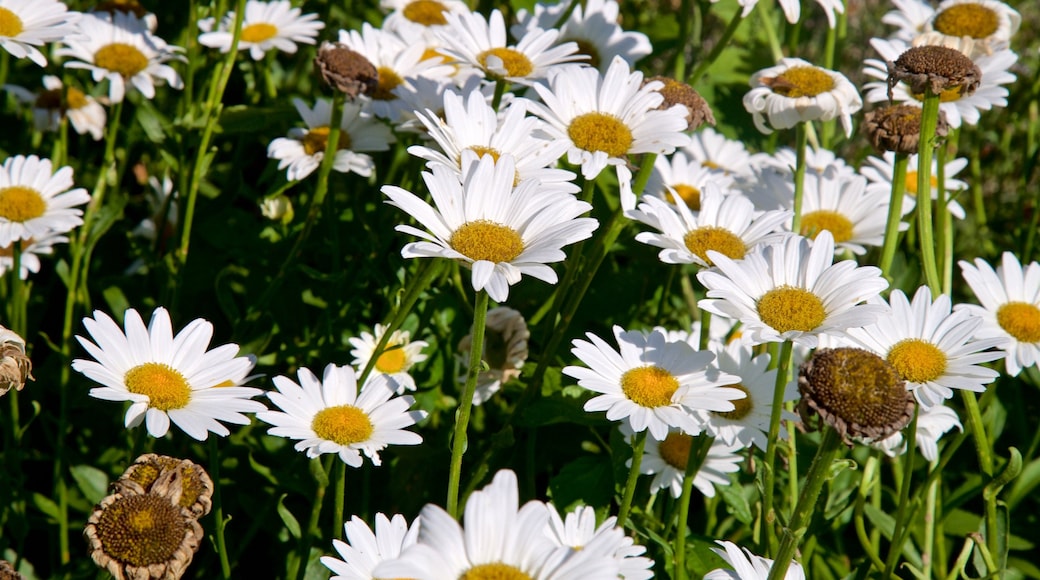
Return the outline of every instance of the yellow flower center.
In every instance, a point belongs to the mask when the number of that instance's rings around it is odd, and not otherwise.
[[[808,66],[797,66],[789,69],[765,83],[776,93],[789,98],[814,97],[833,89],[835,84],[834,79],[824,70],[816,67]]]
[[[832,210],[817,210],[803,215],[800,231],[801,235],[813,239],[821,232],[825,230],[830,231],[836,244],[850,240],[853,236],[853,223],[846,217],[840,213]]]
[[[395,72],[391,67],[381,66],[377,68],[378,78],[378,82],[377,87],[372,94],[372,98],[377,100],[390,101],[399,98],[392,91],[397,87],[403,83],[402,77]]]
[[[997,13],[993,10],[978,3],[964,3],[951,6],[935,15],[932,25],[935,30],[949,36],[961,37],[968,36],[977,39],[983,39],[997,32],[999,25],[999,19]]]
[[[734,260],[743,259],[747,249],[742,239],[725,228],[710,226],[705,226],[690,231],[685,234],[683,240],[688,250],[710,266],[715,264],[707,257],[707,251],[714,250]]]
[[[955,102],[961,99],[963,95],[964,87],[963,85],[954,85],[943,89],[939,95],[940,102]],[[913,93],[912,97],[919,102],[923,102],[924,98],[924,93]]]
[[[915,170],[907,171],[905,189],[906,193],[915,197],[918,193],[918,172]],[[937,176],[933,174],[930,177],[930,182],[931,188],[936,189],[938,186]]]
[[[567,41],[571,41],[576,43],[578,47],[577,54],[587,56],[588,60],[580,61],[594,68],[598,68],[600,64],[601,60],[597,46],[587,39],[566,39]]]
[[[665,440],[659,443],[658,451],[662,459],[669,465],[680,471],[684,472],[687,466],[692,440],[692,436],[686,434],[675,432],[671,432],[666,436]]]
[[[713,411],[715,415],[731,420],[738,421],[747,416],[751,411],[753,407],[753,402],[750,393],[747,388],[740,384],[726,385],[727,388],[732,388],[740,390],[745,394],[744,398],[733,400],[731,402],[735,407],[734,411],[723,412]]]
[[[386,349],[378,358],[375,365],[376,370],[383,373],[392,374],[400,372],[404,370],[407,362],[407,359],[403,345],[388,345]]]
[[[372,435],[374,428],[369,416],[360,408],[350,405],[342,405],[326,408],[316,414],[311,425],[312,429],[319,438],[337,443],[341,445],[347,445],[367,441]]]
[[[512,228],[486,220],[479,220],[465,223],[453,232],[449,240],[449,245],[456,251],[474,261],[484,260],[496,263],[503,262],[510,262],[522,253],[524,249],[524,244],[520,235]]]
[[[710,160],[705,160],[701,162],[701,166],[714,170],[721,170],[724,168],[715,162]]]
[[[502,66],[506,71],[505,77],[525,77],[530,74],[534,69],[533,63],[522,53],[511,48],[498,47],[480,53],[477,58],[480,65],[488,73],[488,65],[487,60],[489,56],[494,56],[500,59],[502,63]]]
[[[318,153],[323,153],[327,147],[330,130],[329,126],[311,128],[302,138],[302,143],[306,154],[312,156]],[[349,149],[351,146],[351,140],[349,135],[346,131],[341,130],[339,136],[337,150]]]
[[[191,401],[191,388],[181,373],[170,366],[163,363],[149,362],[130,369],[124,376],[124,382],[129,392],[149,396],[149,406],[164,411],[185,407]]]
[[[568,136],[577,147],[589,152],[602,151],[612,157],[620,157],[626,154],[632,145],[633,139],[631,131],[619,118],[606,113],[592,112],[576,116],[568,126]]]
[[[1010,302],[1003,305],[998,309],[997,316],[998,324],[1009,334],[1019,341],[1026,343],[1035,343],[1040,342],[1040,308],[1034,304],[1022,302]]]
[[[471,568],[462,574],[458,580],[532,580],[532,577],[513,566],[501,563],[491,563],[478,565]]]
[[[442,25],[447,24],[447,20],[443,13],[449,9],[445,5],[435,0],[415,0],[404,7],[402,11],[403,16],[408,20],[425,26]]]
[[[700,211],[701,204],[700,201],[700,190],[693,186],[686,184],[676,184],[671,186],[675,192],[674,196],[671,191],[666,190],[665,195],[666,199],[672,203],[677,203],[676,196],[680,199],[693,211]]]
[[[134,566],[147,566],[153,564],[164,564],[175,554],[186,536],[188,528],[179,508],[160,495],[144,494],[124,497],[105,507],[96,525],[96,532],[105,554],[120,562]]]
[[[73,87],[69,87],[65,95],[66,101],[66,107],[70,110],[77,110],[87,106],[89,103],[84,93],[78,89]]]
[[[0,7],[0,37],[16,37],[24,31],[23,23],[20,17],[12,11],[4,7]]]
[[[48,206],[40,193],[29,187],[18,185],[0,188],[0,217],[13,222],[25,222],[44,215]]]
[[[657,366],[649,365],[628,370],[621,376],[621,388],[627,398],[639,405],[651,408],[670,405],[674,394],[679,388],[678,380],[668,371]]]
[[[468,148],[477,154],[478,158],[489,154],[496,163],[500,157],[500,152],[493,148],[489,147],[479,146],[475,145]]]
[[[256,43],[260,43],[269,39],[277,35],[279,30],[274,24],[260,22],[248,25],[243,28],[241,32],[240,40],[244,42]]]
[[[768,292],[760,298],[757,304],[757,311],[763,322],[780,333],[791,331],[797,331],[808,332],[818,327],[826,318],[826,312],[820,298],[805,289],[788,286],[781,286]]]
[[[895,344],[888,353],[886,359],[900,374],[904,380],[916,383],[922,383],[934,380],[942,376],[946,369],[947,359],[945,353],[933,344],[925,340],[913,338],[915,339],[905,339]]]
[[[129,78],[145,70],[149,64],[149,60],[137,47],[124,43],[112,43],[99,48],[94,56],[94,64],[99,67],[119,74],[124,77]]]

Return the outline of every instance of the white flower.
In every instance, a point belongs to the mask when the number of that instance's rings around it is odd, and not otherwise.
[[[813,174],[821,176],[848,178],[855,175],[855,169],[846,164],[845,160],[829,150],[812,146],[805,149],[805,163],[807,176]],[[768,167],[774,170],[793,176],[796,168],[797,158],[797,153],[793,148],[783,147],[772,154],[758,153],[751,156],[751,163],[755,166],[756,170],[762,167]]]
[[[691,446],[694,442],[692,436],[672,428],[662,441],[648,440],[644,457],[640,465],[640,473],[654,475],[650,488],[651,493],[667,487],[673,498],[679,498],[681,494]],[[706,497],[715,497],[715,485],[731,485],[730,474],[738,471],[745,456],[740,453],[744,448],[740,443],[729,445],[720,439],[716,439],[712,443],[707,455],[694,477],[693,485]],[[631,458],[625,464],[631,467]]]
[[[52,255],[54,251],[54,245],[68,243],[68,237],[59,234],[51,233],[38,238],[34,237],[24,242],[21,249],[19,277],[23,280],[27,280],[30,273],[39,273],[41,266],[40,255]],[[13,244],[0,248],[0,276],[4,275],[14,267]]]
[[[434,35],[432,31],[447,24],[446,12],[470,12],[467,4],[461,0],[380,0],[380,9],[390,12],[383,21],[382,29],[394,32],[402,38],[415,40],[420,37],[426,42]]]
[[[881,305],[860,303],[877,294],[888,286],[877,267],[859,267],[850,259],[832,265],[835,244],[829,231],[823,231],[812,242],[800,236],[792,236],[783,242],[761,246],[742,260],[736,262],[717,252],[710,253],[716,268],[699,272],[697,277],[707,289],[707,298],[698,302],[699,307],[718,315],[740,320],[744,324],[742,332],[752,343],[791,341],[812,348],[816,347],[819,334],[840,334],[849,328],[865,326],[874,322],[886,309]]]
[[[177,192],[173,190],[174,184],[169,175],[164,175],[161,182],[156,176],[149,176],[148,180],[149,190],[146,190],[146,198],[150,216],[144,219],[137,225],[132,234],[154,242],[160,239],[164,240],[175,234],[179,217],[178,204],[173,202],[177,197]]]
[[[20,155],[7,158],[0,170],[0,247],[7,247],[17,240],[43,239],[55,234],[64,234],[82,223],[82,210],[75,207],[87,203],[91,198],[84,188],[69,189],[73,186],[73,171],[71,167],[63,167],[52,173],[52,165],[50,159],[41,159],[33,155],[26,157]]]
[[[501,389],[503,384],[520,376],[522,368],[528,357],[528,343],[530,332],[522,313],[508,307],[497,307],[488,311],[485,322],[485,342],[482,359],[488,366],[487,370],[483,370],[479,373],[473,399],[473,405],[480,405]],[[472,333],[465,336],[458,344],[458,357],[463,365],[468,364],[472,340]],[[458,378],[458,382],[464,383],[466,379],[465,375]]]
[[[767,580],[774,561],[754,554],[745,548],[740,548],[731,542],[719,540],[715,542],[724,547],[724,551],[714,547],[712,550],[724,559],[730,565],[731,569],[718,569],[710,571],[704,576],[704,580]],[[783,580],[805,580],[806,576],[801,564],[792,560]]]
[[[1007,48],[1011,39],[1017,32],[1021,23],[1021,16],[1014,8],[1003,2],[996,0],[945,0],[936,7],[933,15],[927,20],[924,28],[926,32],[934,31],[953,38],[969,37],[974,39],[976,49],[985,54],[991,54],[996,50]]]
[[[884,192],[890,196],[894,171],[895,152],[885,152],[883,158],[871,156],[866,159],[866,163],[860,169],[860,173],[870,181],[867,187],[868,191],[874,190]],[[959,219],[964,219],[966,215],[964,209],[953,197],[968,190],[968,184],[954,177],[968,165],[968,159],[961,157],[946,162],[944,166],[944,184],[946,196],[948,200],[947,209],[951,215]],[[918,179],[917,154],[910,154],[907,159],[907,170],[903,208],[904,215],[912,210],[916,203]],[[933,159],[931,174],[931,196],[933,200],[938,198],[939,191],[938,182],[938,159]]]
[[[278,169],[287,169],[287,179],[291,181],[304,179],[320,166],[327,145],[332,114],[332,105],[329,99],[318,99],[311,110],[302,99],[294,98],[293,103],[308,128],[291,128],[287,138],[278,138],[272,141],[268,148],[268,157],[279,160]],[[362,110],[362,104],[358,102],[346,102],[343,106],[340,137],[332,169],[344,173],[352,172],[368,178],[376,166],[371,157],[363,152],[370,151],[385,151],[395,139],[387,127]]]
[[[123,101],[128,82],[147,99],[154,99],[156,82],[163,81],[176,89],[183,88],[183,82],[175,70],[165,63],[171,60],[185,60],[177,53],[183,50],[179,47],[168,45],[165,41],[151,33],[146,22],[132,14],[117,12],[87,13],[78,22],[84,36],[64,38],[65,46],[57,51],[57,55],[74,59],[66,62],[65,67],[89,70],[95,82],[109,80],[109,98],[114,103]]]
[[[68,11],[66,3],[54,0],[0,0],[0,47],[19,60],[27,57],[34,63],[41,67],[47,67],[47,58],[36,48],[50,42],[61,41],[79,34],[77,23],[82,14]]]
[[[248,49],[253,60],[261,60],[267,51],[275,49],[291,54],[297,52],[297,43],[314,44],[318,31],[324,28],[324,23],[320,22],[317,14],[301,14],[301,8],[294,8],[288,0],[276,0],[269,2],[250,0],[245,5],[238,50]],[[230,12],[224,16],[216,30],[212,30],[215,23],[213,18],[199,20],[199,27],[204,31],[198,38],[199,43],[210,48],[219,48],[222,53],[227,53],[231,48],[235,18],[234,12]]]
[[[382,512],[375,515],[375,532],[358,516],[352,516],[350,521],[343,523],[347,543],[334,538],[333,545],[340,557],[322,556],[320,561],[333,572],[332,580],[374,580],[373,571],[378,564],[399,557],[401,552],[417,542],[421,521],[418,517],[410,527],[402,515],[396,514],[389,520]]]
[[[800,234],[814,239],[822,230],[830,231],[835,241],[835,250],[846,249],[857,255],[865,255],[868,246],[881,246],[884,240],[890,193],[874,189],[868,189],[866,179],[858,175],[846,177],[810,176],[805,177]],[[909,228],[909,223],[899,222],[899,232]]]
[[[413,365],[426,360],[428,356],[420,351],[430,345],[422,340],[410,341],[410,332],[405,330],[395,330],[391,335],[384,349],[377,359],[373,367],[374,371],[388,376],[392,381],[398,385],[397,394],[401,394],[406,390],[416,391],[415,381],[408,372]],[[375,324],[374,333],[362,332],[360,337],[351,337],[348,342],[354,347],[350,354],[354,357],[353,364],[359,369],[363,369],[367,366],[387,328],[380,324]]]
[[[43,75],[44,90],[39,92],[30,91],[22,87],[7,85],[3,87],[14,95],[19,101],[32,107],[34,126],[37,131],[58,131],[63,118],[67,116],[75,131],[80,134],[90,133],[94,140],[101,140],[106,123],[106,114],[103,106],[91,96],[72,86],[65,88],[60,78],[52,75]]]
[[[896,9],[888,12],[881,18],[883,23],[899,27],[890,37],[909,42],[924,32],[928,22],[935,13],[935,9],[929,4],[921,0],[891,0]]]
[[[582,5],[576,6],[560,27],[560,35],[558,42],[575,41],[588,60],[582,62],[603,71],[618,55],[631,65],[652,52],[652,46],[647,36],[640,32],[625,31],[618,25],[619,13],[619,3],[614,0],[589,0]],[[535,28],[546,30],[553,29],[568,6],[565,1],[550,5],[535,3],[532,13],[522,8],[517,14],[518,23],[511,28],[513,35],[518,38]]]
[[[995,270],[981,258],[976,258],[974,266],[965,260],[959,262],[964,279],[972,289],[982,306],[958,304],[956,310],[963,309],[985,320],[975,334],[975,338],[982,339],[1005,336],[1008,340],[1003,347],[1007,354],[1005,361],[1007,373],[1016,377],[1022,369],[1040,363],[1040,263],[1034,261],[1023,268],[1016,256],[1010,252],[1003,252],[1001,265]]]
[[[915,438],[916,446],[928,461],[936,461],[938,457],[938,440],[949,431],[955,427],[962,431],[962,426],[955,411],[940,403],[929,408],[920,407]],[[901,430],[885,439],[869,443],[874,447],[880,449],[890,457],[896,457],[906,452],[906,443]]]
[[[836,13],[845,13],[845,8],[843,0],[815,0],[823,8],[828,19],[829,27],[833,29],[836,25]],[[800,20],[801,14],[801,6],[799,0],[778,0],[788,22],[794,24]],[[742,16],[747,17],[755,7],[759,0],[738,0],[738,3],[743,7]],[[712,0],[713,4],[719,0]]]
[[[597,527],[595,510],[590,506],[580,506],[567,513],[565,520],[560,517],[554,505],[548,504],[548,511],[550,520],[545,532],[558,546],[578,551],[593,550],[615,559],[619,567],[619,577],[625,580],[646,580],[653,577],[653,560],[642,556],[646,551],[645,547],[634,543],[633,539],[625,535],[624,529],[617,527],[617,518],[613,516],[607,518]]]
[[[669,156],[659,156],[656,160],[653,170],[642,195],[656,197],[675,203],[680,199],[693,211],[701,211],[701,191],[710,184],[725,193],[731,192],[735,185],[734,175],[714,169],[702,161],[690,156],[682,149]]]
[[[124,333],[112,318],[100,311],[94,311],[94,318],[84,318],[83,323],[94,342],[80,336],[75,337],[94,360],[77,359],[72,362],[72,368],[104,386],[90,390],[91,397],[112,401],[128,401],[132,403],[125,416],[125,426],[135,427],[145,420],[150,436],[161,437],[168,432],[171,421],[195,440],[206,440],[210,432],[225,437],[231,432],[220,422],[245,425],[251,421],[245,414],[265,410],[264,404],[248,399],[263,393],[260,389],[241,386],[255,363],[255,357],[237,356],[239,345],[229,343],[208,351],[214,328],[211,323],[203,319],[195,319],[174,336],[168,312],[160,306],[154,311],[147,329],[136,309],[128,309],[124,315]]]
[[[737,177],[750,175],[752,165],[751,157],[742,141],[729,139],[712,128],[704,126],[692,135],[691,142],[678,150],[687,154],[691,160],[698,161],[704,166],[718,172]]]
[[[281,411],[264,411],[256,414],[258,418],[274,426],[268,430],[268,434],[298,440],[294,448],[313,458],[325,453],[337,453],[342,461],[353,468],[363,465],[362,452],[377,466],[382,464],[378,453],[389,445],[417,445],[423,441],[420,435],[403,429],[426,417],[425,411],[407,411],[415,400],[410,396],[393,396],[398,386],[385,375],[372,375],[359,391],[353,367],[328,364],[320,381],[308,368],[302,367],[298,370],[299,384],[284,376],[275,376],[274,381],[277,392],[268,392],[267,396]]]
[[[749,83],[752,88],[743,98],[744,107],[752,115],[756,127],[764,134],[770,134],[775,129],[791,128],[804,121],[840,119],[847,138],[852,134],[851,115],[862,109],[862,101],[854,86],[841,73],[817,67],[806,61],[795,58],[782,58],[778,65],[758,71],[751,76]]]
[[[518,282],[522,275],[532,276],[552,284],[557,283],[558,276],[547,264],[565,259],[562,247],[589,237],[598,224],[594,219],[577,217],[591,209],[590,205],[536,180],[521,181],[514,189],[515,169],[512,157],[507,155],[495,160],[489,155],[476,160],[476,154],[468,150],[464,154],[461,179],[453,170],[439,164],[422,174],[434,202],[432,206],[415,195],[398,187],[386,185],[382,189],[389,199],[388,203],[401,209],[417,220],[429,232],[407,225],[398,225],[396,230],[423,239],[403,246],[402,257],[439,257],[459,260],[472,268],[472,285],[475,291],[486,290],[493,301],[504,302],[508,297],[509,286]]]
[[[738,377],[722,373],[710,365],[716,355],[707,351],[696,351],[683,340],[669,341],[661,330],[656,329],[649,333],[625,330],[616,324],[612,329],[620,350],[616,350],[594,334],[586,333],[589,341],[576,339],[571,353],[587,366],[566,366],[562,373],[576,379],[580,386],[599,394],[586,402],[583,409],[590,412],[606,411],[606,419],[613,421],[622,420],[634,433],[648,430],[654,440],[664,440],[671,426],[692,434],[701,432],[701,427],[692,414],[698,410],[727,412],[735,409],[733,400],[744,397],[743,391],[724,387],[739,382]]]

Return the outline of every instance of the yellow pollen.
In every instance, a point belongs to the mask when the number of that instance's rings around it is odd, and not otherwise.
[[[657,366],[649,365],[628,370],[621,376],[621,388],[627,398],[639,405],[650,408],[670,405],[674,394],[679,388],[678,380],[668,371]]]
[[[78,89],[73,87],[69,87],[66,93],[66,107],[70,110],[78,110],[88,105],[89,103],[84,93]]]
[[[270,39],[278,34],[278,30],[277,26],[267,23],[260,22],[248,25],[243,28],[241,32],[240,40],[244,42],[259,43]]]
[[[905,190],[908,194],[916,197],[918,193],[918,172],[915,170],[911,170],[907,172],[906,179]],[[938,189],[938,181],[936,175],[932,174],[930,178],[931,189]]]
[[[705,160],[701,162],[701,166],[714,170],[723,170],[722,166],[715,162],[710,160]]]
[[[477,59],[482,68],[493,78],[497,77],[488,71],[488,65],[487,60],[489,56],[494,56],[501,60],[502,66],[506,71],[505,77],[525,77],[530,74],[534,69],[532,62],[522,53],[511,48],[498,47],[483,52],[478,55]]]
[[[18,185],[0,188],[0,217],[12,222],[26,222],[44,215],[47,208],[47,204],[40,193],[29,187]]]
[[[947,363],[947,358],[944,352],[927,340],[913,338],[915,339],[905,339],[895,344],[888,353],[886,359],[900,374],[903,379],[910,382],[921,383],[932,381],[942,376],[945,371]]]
[[[376,100],[391,101],[399,98],[392,91],[401,84],[403,83],[402,77],[395,72],[391,67],[381,66],[377,68],[378,76],[378,82],[377,87],[371,97]]]
[[[676,432],[672,432],[667,435],[665,440],[659,443],[658,447],[658,451],[662,459],[669,465],[680,471],[685,472],[692,442],[692,436],[685,434]]]
[[[380,372],[388,374],[398,373],[404,370],[407,363],[407,359],[403,345],[388,345],[386,349],[378,358],[375,364],[375,368]]]
[[[954,85],[943,89],[939,95],[940,102],[955,102],[961,99],[963,95],[964,87],[963,85]],[[924,98],[924,94],[920,93],[913,93],[912,97],[919,102],[923,102]]]
[[[322,153],[326,150],[330,129],[328,126],[311,128],[302,138],[302,143],[306,154],[312,156],[318,153]],[[337,150],[349,149],[351,146],[351,140],[349,135],[345,130],[341,130],[339,136]]]
[[[829,210],[817,210],[803,215],[800,231],[801,235],[813,239],[821,232],[826,230],[832,233],[835,244],[850,240],[853,236],[853,224],[849,219],[837,211]]]
[[[445,5],[435,0],[416,0],[403,7],[402,14],[408,20],[426,26],[443,25],[447,24],[447,20],[443,13],[449,9]]]
[[[0,7],[0,37],[6,37],[11,38],[16,37],[24,31],[23,23],[20,17],[12,11],[4,7]]]
[[[486,220],[478,220],[465,223],[453,232],[449,240],[449,245],[456,251],[474,261],[484,260],[496,263],[512,261],[524,251],[524,244],[520,235],[512,228]]]
[[[726,385],[727,388],[733,388],[741,391],[745,394],[744,398],[733,400],[731,402],[735,407],[734,411],[722,412],[714,411],[713,414],[730,420],[739,421],[748,415],[751,411],[753,407],[753,402],[750,393],[747,388],[740,384]]]
[[[997,32],[999,25],[999,19],[996,11],[977,3],[965,3],[951,6],[935,15],[932,24],[935,30],[945,35],[958,37],[967,36],[977,39],[983,39]]]
[[[676,184],[671,186],[676,195],[674,195],[669,191],[666,190],[666,198],[669,202],[676,203],[675,197],[677,196],[693,211],[700,211],[701,206],[700,195],[700,190],[693,186],[686,184]]]
[[[743,259],[747,249],[742,239],[725,228],[710,226],[706,226],[689,231],[685,234],[683,240],[688,250],[710,266],[715,264],[707,257],[707,251],[714,250],[734,260]]]
[[[125,497],[107,506],[101,514],[96,525],[96,531],[105,553],[119,562],[137,566],[166,563],[181,545],[188,530],[179,508],[159,495],[144,494]]]
[[[136,394],[142,394],[149,397],[149,406],[164,411],[185,407],[191,401],[191,388],[181,373],[170,366],[163,363],[149,362],[130,369],[124,376],[124,382],[129,392]]]
[[[1009,302],[1004,304],[999,308],[996,316],[998,323],[1006,332],[1019,341],[1025,343],[1035,343],[1040,342],[1040,307],[1034,304],[1022,302]]]
[[[440,59],[443,64],[448,58],[445,54],[441,53],[436,47],[427,47],[424,51],[419,61],[424,61],[434,59]]]
[[[475,145],[468,148],[477,154],[478,158],[489,154],[496,163],[500,157],[500,152],[493,148],[489,147],[479,146]]]
[[[459,576],[459,580],[532,580],[530,576],[513,566],[502,563],[490,563],[474,566]]]
[[[796,66],[785,71],[773,79],[763,79],[764,83],[771,88],[773,92],[789,98],[810,97],[815,97],[834,88],[834,79],[822,69],[810,66]]]
[[[805,289],[788,286],[781,286],[768,292],[760,298],[757,304],[757,312],[764,323],[780,333],[791,331],[809,332],[818,327],[826,318],[826,312],[820,298]]]
[[[368,441],[375,429],[368,415],[360,408],[350,405],[341,405],[326,408],[316,414],[311,425],[312,429],[319,438],[334,442],[341,445],[347,445]]]
[[[567,129],[569,138],[579,148],[589,152],[601,151],[606,153],[611,157],[620,158],[629,151],[633,141],[631,130],[618,118],[606,113],[592,112],[577,116],[571,122]]]
[[[580,61],[594,68],[598,68],[601,62],[599,52],[595,44],[586,39],[564,39],[575,42],[578,47],[577,54],[587,56],[588,60]]]
[[[148,59],[137,47],[124,43],[110,43],[98,49],[94,56],[94,64],[99,67],[119,74],[124,77],[129,78],[145,70],[149,63]]]

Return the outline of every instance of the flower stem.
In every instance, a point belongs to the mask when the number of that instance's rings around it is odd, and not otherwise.
[[[892,277],[890,272],[899,236],[899,226],[901,221],[909,155],[904,153],[895,153],[891,193],[889,203],[888,214],[881,257],[879,265],[883,276],[891,282]]]
[[[317,531],[324,498],[329,482],[327,475],[331,467],[330,462],[334,461],[339,464],[344,464],[333,454],[329,454],[323,466],[321,458],[312,458],[310,467],[316,483],[316,487],[307,527],[302,533],[300,544],[299,562],[296,572],[295,580],[301,580],[305,578],[309,560],[312,540]],[[342,522],[339,522],[340,527],[342,531]]]
[[[210,476],[214,483],[214,492],[212,498],[213,511],[215,520],[214,529],[214,534],[216,541],[216,547],[221,567],[221,579],[226,580],[231,579],[231,573],[224,533],[224,529],[230,518],[226,521],[223,512],[220,473],[220,459],[217,436],[210,434],[209,443]]]
[[[686,81],[691,86],[695,85],[697,82],[718,58],[724,49],[728,47],[729,43],[739,26],[743,21],[745,16],[741,7],[738,8],[734,15],[730,20],[722,35],[712,49],[706,58],[702,59]]]
[[[979,404],[973,391],[959,390],[967,414],[969,429],[975,442],[975,446],[981,470],[987,483],[994,476],[994,463],[992,455],[992,448],[986,432]],[[999,553],[997,542],[997,517],[996,494],[984,494],[985,506],[985,512],[986,540],[991,553],[995,555]]]
[[[933,222],[931,208],[931,176],[933,153],[935,147],[937,122],[939,111],[939,95],[935,94],[929,88],[926,92],[923,104],[920,133],[917,172],[918,182],[917,193],[917,210],[919,237],[923,266],[926,282],[934,297],[942,291],[938,273],[933,235]]]
[[[335,461],[333,469],[334,499],[333,526],[332,538],[341,538],[344,531],[344,505],[345,493],[346,471],[346,463],[342,461]]]
[[[910,501],[909,497],[913,470],[913,465],[916,455],[916,436],[919,413],[919,407],[915,406],[914,416],[906,430],[904,438],[907,446],[905,454],[902,480],[900,484],[899,498],[892,537],[892,543],[890,547],[883,577],[884,580],[891,578],[894,572],[905,542],[907,533],[907,513]]]
[[[678,580],[687,580],[687,571],[685,561],[686,524],[688,519],[693,483],[697,473],[703,464],[715,439],[707,435],[703,435],[693,439],[695,443],[691,445],[688,454],[677,518],[676,533],[674,544],[675,574],[672,576]]]
[[[794,178],[794,192],[792,226],[792,231],[796,233],[801,233],[800,225],[802,214],[802,209],[804,193],[804,185],[806,169],[806,161],[808,133],[811,128],[810,121],[805,121],[796,125],[796,164]]]
[[[626,526],[627,520],[630,510],[640,470],[641,463],[644,453],[646,440],[648,431],[644,430],[635,434],[633,442],[633,450],[632,463],[626,483],[621,504],[619,505],[618,525],[622,527]]]
[[[777,359],[777,372],[774,388],[770,419],[770,423],[765,460],[762,518],[764,518],[762,538],[766,553],[770,553],[770,549],[775,532],[773,524],[776,517],[774,510],[775,474],[775,466],[784,395],[793,359],[793,342],[788,340],[783,343]],[[790,476],[797,478],[797,473]]]
[[[469,362],[466,381],[460,402],[454,430],[447,499],[447,511],[454,518],[458,518],[459,487],[461,472],[462,458],[467,446],[467,429],[472,407],[477,380],[481,369],[484,344],[485,325],[489,299],[487,291],[481,290],[476,293],[474,305],[474,319]]]
[[[940,249],[939,262],[939,270],[941,282],[942,293],[949,295],[952,290],[953,261],[953,232],[951,215],[947,207],[947,193],[945,185],[945,166],[947,154],[947,147],[944,143],[938,147],[936,153],[936,180],[938,193],[936,207],[937,245]]]
[[[868,556],[872,565],[879,573],[885,569],[885,565],[878,555],[878,550],[873,539],[867,535],[864,516],[864,509],[869,491],[874,485],[874,480],[878,467],[877,451],[873,451],[868,457],[863,469],[854,508],[854,525],[857,536],[864,551]]]

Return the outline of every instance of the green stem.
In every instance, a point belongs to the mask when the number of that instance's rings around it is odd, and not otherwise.
[[[641,463],[644,453],[648,430],[645,430],[634,434],[632,464],[628,476],[623,494],[622,502],[619,508],[618,525],[622,527],[626,526],[640,470]]]
[[[8,316],[12,331],[23,337],[27,335],[27,302],[26,287],[22,279],[20,270],[22,257],[22,240],[14,240],[12,247],[12,268],[10,272],[10,298]]]
[[[474,319],[467,377],[460,403],[454,431],[446,507],[449,514],[454,518],[458,518],[459,488],[462,460],[467,444],[467,429],[472,407],[475,390],[482,363],[486,317],[489,299],[487,291],[481,290],[476,293],[474,305]]]
[[[224,532],[227,521],[223,512],[220,473],[220,459],[217,436],[210,433],[209,442],[210,475],[214,484],[214,490],[212,498],[213,511],[215,520],[214,531],[216,546],[221,567],[221,577],[225,580],[231,579],[231,572]]]
[[[867,555],[872,565],[881,573],[885,568],[885,564],[879,557],[877,547],[867,533],[865,524],[864,509],[869,491],[874,485],[874,479],[879,464],[876,450],[868,457],[863,469],[854,509],[854,525],[857,536],[864,551]]]
[[[926,501],[926,509],[924,519],[924,538],[922,544],[922,560],[923,574],[924,578],[933,578],[932,572],[934,559],[934,550],[936,545],[937,505],[938,488],[939,484],[938,480],[934,480],[928,486]],[[930,470],[934,470],[937,465],[937,460],[930,463]]]
[[[739,26],[745,18],[742,7],[738,7],[736,12],[727,25],[723,33],[706,58],[702,59],[687,80],[687,84],[694,86],[697,82],[719,57],[724,49],[728,47],[729,43]]]
[[[300,545],[299,563],[296,572],[295,580],[301,580],[305,578],[309,560],[312,540],[317,531],[324,498],[328,484],[327,473],[331,467],[330,460],[342,464],[336,455],[328,455],[325,465],[323,466],[320,458],[311,458],[311,471],[315,476],[316,488],[307,527],[302,533]],[[342,530],[342,521],[340,525]]]
[[[346,463],[342,461],[336,461],[333,468],[334,497],[333,530],[332,538],[342,538],[344,533],[344,507],[345,493],[346,471]]]
[[[936,213],[937,233],[938,240],[936,245],[940,248],[939,263],[939,269],[943,294],[949,295],[952,290],[953,262],[953,233],[951,215],[947,207],[948,200],[945,184],[945,166],[947,154],[947,147],[944,143],[938,147],[936,152],[937,162],[936,183],[938,184],[937,191]]]
[[[931,213],[931,170],[936,138],[936,131],[939,109],[939,96],[928,90],[924,99],[921,122],[917,171],[918,182],[917,209],[919,239],[923,266],[926,282],[934,297],[941,293],[941,286],[937,268],[933,235],[933,221]]]
[[[902,480],[900,484],[899,498],[892,537],[892,543],[890,547],[883,577],[884,580],[891,578],[894,572],[905,542],[908,530],[907,523],[907,514],[910,501],[909,497],[912,478],[913,464],[916,457],[916,436],[919,413],[919,407],[915,406],[914,416],[906,430],[904,437],[907,448],[905,454]]]
[[[775,474],[775,466],[784,395],[793,359],[793,341],[785,341],[782,345],[777,361],[777,372],[774,388],[765,461],[763,495],[763,532],[764,552],[769,553],[775,533],[773,523],[776,517],[774,510]],[[791,477],[797,478],[797,474],[790,474]]]
[[[883,275],[890,281],[892,280],[891,269],[899,237],[899,226],[901,221],[909,155],[904,153],[895,153],[895,159],[893,169],[893,178],[881,259],[879,265]]]
[[[697,472],[703,464],[714,441],[713,437],[703,435],[694,439],[695,444],[691,444],[687,459],[678,513],[674,546],[675,570],[674,577],[678,580],[686,580],[687,574],[685,559],[686,526],[688,518],[693,485]]]
[[[801,231],[801,222],[804,191],[804,184],[806,168],[806,161],[808,133],[811,128],[809,120],[796,125],[796,164],[794,176],[794,192],[792,226],[791,230],[796,233],[807,234]],[[815,232],[807,233],[814,236]]]
[[[501,78],[496,80],[492,103],[491,105],[493,110],[497,111],[501,103],[501,100],[509,83],[505,78]]]
[[[994,474],[994,463],[991,444],[987,435],[979,404],[974,392],[963,390],[959,390],[967,415],[969,431],[973,437],[980,467],[987,483],[991,480]],[[986,540],[991,553],[998,554],[999,550],[997,542],[997,518],[996,494],[984,494],[985,512]]]

